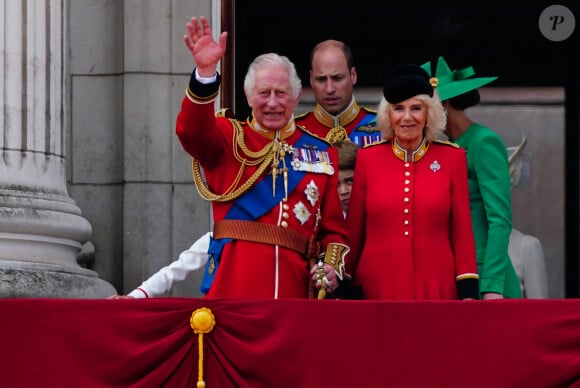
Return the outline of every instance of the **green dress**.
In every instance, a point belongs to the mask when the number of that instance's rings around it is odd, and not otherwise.
[[[490,292],[499,293],[508,298],[521,298],[521,293],[518,278],[508,254],[508,248],[509,238],[512,226],[511,217],[511,186],[506,147],[501,138],[489,128],[474,122],[462,135],[453,141],[466,150],[468,166],[468,176],[472,222],[476,246],[477,265],[479,276],[480,293]]]

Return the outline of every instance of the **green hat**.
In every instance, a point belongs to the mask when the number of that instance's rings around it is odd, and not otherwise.
[[[488,77],[472,78],[475,72],[472,66],[459,70],[452,71],[446,62],[444,58],[440,56],[437,62],[436,74],[432,75],[431,84],[435,86],[441,100],[444,101],[449,99],[479,88],[494,81],[498,77]],[[429,73],[431,73],[431,63],[427,62],[420,66]]]

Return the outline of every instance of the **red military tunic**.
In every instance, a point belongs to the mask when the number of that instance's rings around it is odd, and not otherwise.
[[[388,142],[382,142],[363,149],[358,153],[354,180],[347,218],[351,250],[346,260],[346,272],[352,274],[355,284],[361,284],[363,299],[401,300],[458,299],[458,285],[461,281],[477,279],[474,239],[471,224],[465,151],[450,145],[426,142],[405,162],[405,151]]]
[[[336,189],[337,185],[337,174],[332,171],[338,166],[336,150],[321,140],[294,125],[293,119],[289,126],[280,133],[283,142],[288,145],[286,156],[280,156],[279,169],[286,163],[289,177],[304,174],[293,190],[262,214],[256,217],[238,212],[236,217],[293,230],[308,238],[316,235],[315,229],[319,228],[316,239],[324,250],[328,243],[346,244],[347,234]],[[214,103],[198,100],[197,95],[190,92],[183,101],[177,120],[176,132],[184,149],[198,161],[203,168],[209,190],[217,194],[223,194],[233,187],[240,187],[250,180],[261,164],[253,165],[247,162],[254,159],[246,154],[258,152],[273,142],[267,135],[273,136],[274,132],[257,131],[251,122],[237,122],[243,132],[236,138],[234,122],[214,114]],[[239,239],[224,244],[218,269],[211,287],[206,296],[214,298],[307,298],[310,266],[305,256],[283,246],[260,243]],[[276,177],[274,188],[272,182],[250,197],[248,208],[272,201],[274,190],[279,193],[284,191],[284,178],[281,172]],[[214,220],[216,224],[225,218],[231,219],[232,210],[237,198],[223,202],[213,201],[212,206]],[[259,185],[272,171],[270,163],[252,187]],[[304,145],[293,149],[293,145],[299,141]],[[246,159],[246,166],[242,168],[242,159]],[[321,219],[316,227],[318,215]],[[325,144],[328,149],[321,148]]]
[[[342,140],[347,137],[359,146],[365,146],[381,140],[381,134],[376,125],[376,112],[359,106],[353,97],[351,104],[341,113],[337,116],[332,116],[317,104],[314,110],[301,115],[296,118],[296,123],[304,127],[309,131],[322,138],[332,143]]]

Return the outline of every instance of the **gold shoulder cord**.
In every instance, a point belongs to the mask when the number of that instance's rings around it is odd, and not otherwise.
[[[341,126],[337,126],[333,128],[327,133],[325,140],[332,144],[334,144],[340,141],[344,140],[348,138],[348,136],[347,132],[345,128]]]
[[[257,152],[254,152],[248,149],[243,139],[244,135],[243,130],[238,121],[234,119],[229,120],[234,125],[233,138],[233,154],[236,160],[240,162],[240,168],[234,180],[228,189],[222,194],[216,194],[211,192],[207,184],[203,181],[200,164],[195,158],[192,158],[192,172],[193,180],[197,190],[202,197],[207,200],[219,202],[227,202],[240,196],[248,190],[271,164],[277,151],[276,142],[272,142]],[[260,164],[256,171],[248,180],[238,187],[241,177],[246,166],[254,166]],[[244,155],[240,155],[238,148],[239,147]]]

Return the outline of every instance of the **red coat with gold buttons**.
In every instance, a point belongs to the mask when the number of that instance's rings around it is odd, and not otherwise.
[[[462,281],[477,279],[474,238],[471,225],[466,156],[464,150],[450,144],[425,142],[414,155],[406,155],[404,151],[391,142],[383,142],[361,149],[358,154],[347,218],[351,250],[346,260],[346,271],[352,275],[355,283],[362,286],[363,299],[401,300],[438,300],[459,299],[458,288]]]
[[[299,233],[307,239],[314,238],[324,252],[329,243],[347,244],[347,232],[337,192],[338,181],[336,168],[338,157],[335,148],[291,123],[280,135],[284,143],[292,147],[280,161],[279,167],[287,166],[290,181],[295,176],[301,177],[294,189],[289,190],[287,198],[274,201],[274,190],[278,195],[285,190],[283,173],[278,173],[274,185],[270,183],[255,191],[250,190],[243,210],[237,210],[237,216],[231,216],[236,199],[212,202],[213,217],[216,223],[224,219],[243,219],[277,226]],[[250,163],[250,153],[258,153],[273,142],[267,135],[274,135],[253,128],[252,122],[236,122],[243,133],[236,137],[233,122],[223,117],[215,117],[213,103],[201,103],[189,94],[183,101],[177,120],[176,131],[183,148],[201,163],[210,191],[219,194],[230,192],[231,188],[244,186],[256,173],[260,166]],[[221,255],[220,263],[207,297],[220,298],[306,298],[308,294],[310,265],[304,256],[293,250],[279,246],[243,240],[234,240],[224,245]],[[273,205],[255,217],[251,215],[253,206],[261,206],[271,201]],[[272,172],[270,163],[252,186],[260,185]],[[323,149],[324,143],[329,148]]]

